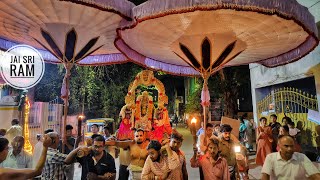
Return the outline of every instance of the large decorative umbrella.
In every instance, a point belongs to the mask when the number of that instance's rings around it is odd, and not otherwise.
[[[145,3],[133,8],[133,16],[136,21],[118,30],[119,37],[115,43],[119,49],[130,59],[151,68],[179,75],[201,75],[204,80],[202,95],[202,105],[206,108],[209,104],[210,97],[207,85],[207,81],[210,75],[227,66],[232,66],[257,62],[266,66],[271,67],[282,65],[298,60],[310,52],[318,45],[317,30],[313,17],[306,8],[302,6],[294,0],[250,0],[150,0]]]
[[[116,30],[121,24],[131,20],[131,11],[134,6],[134,4],[125,0],[109,0],[107,1],[99,0],[8,0],[2,0],[0,3],[0,38],[0,49],[7,49],[18,43],[27,44],[39,49],[45,60],[50,63],[61,63],[65,66],[66,71],[61,92],[65,102],[64,115],[64,127],[66,122],[68,108],[69,84],[70,71],[74,64],[83,65],[104,65],[114,63],[126,62],[127,58],[120,53],[114,45],[114,41],[116,37]]]

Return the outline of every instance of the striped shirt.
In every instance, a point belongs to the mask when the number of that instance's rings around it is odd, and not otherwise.
[[[171,171],[171,175],[172,173],[175,178],[175,180],[183,180],[184,176],[183,178],[183,166],[187,165],[186,164],[186,161],[184,152],[181,150],[179,150],[177,154],[179,159],[180,164],[179,165],[178,167]]]
[[[142,171],[141,178],[143,180],[148,180],[148,176],[151,172],[156,176],[161,177],[161,179],[172,180],[177,180],[181,179],[180,173],[176,173],[173,171],[171,170],[174,170],[180,166],[180,163],[178,155],[174,152],[171,153],[173,153],[171,157],[170,158],[166,156],[161,156],[159,162],[153,162],[149,155],[147,158]]]
[[[64,176],[63,165],[64,167],[64,161],[67,156],[67,155],[61,153],[56,149],[51,148],[49,147],[47,152],[47,156],[43,173],[42,174],[42,180],[63,180]]]
[[[32,168],[32,156],[29,154],[23,149],[22,149],[20,153],[15,156],[13,153],[13,150],[11,149],[8,154],[6,159],[3,161],[2,165],[3,167],[19,169],[30,168]]]

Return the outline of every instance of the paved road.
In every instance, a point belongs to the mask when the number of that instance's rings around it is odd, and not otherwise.
[[[196,180],[200,179],[199,177],[199,173],[198,168],[191,168],[190,164],[190,160],[193,154],[192,146],[193,144],[192,136],[189,130],[190,129],[185,129],[181,124],[181,128],[180,125],[177,129],[182,135],[183,133],[184,139],[183,144],[181,149],[185,152],[186,157],[187,161],[187,167],[189,178],[189,180]],[[261,167],[255,165],[254,160],[255,156],[253,154],[250,158],[249,163],[250,161],[250,166],[249,175],[250,179],[261,179],[260,170],[261,172]],[[81,174],[81,167],[80,169],[77,163],[75,166],[75,169],[74,180],[80,180]],[[116,166],[117,168],[117,173],[118,171],[119,162],[118,159],[115,159]]]

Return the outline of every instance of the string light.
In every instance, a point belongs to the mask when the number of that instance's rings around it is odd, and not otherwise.
[[[32,146],[29,140],[29,125],[28,127],[29,123],[28,121],[29,119],[29,115],[30,107],[31,107],[30,103],[28,99],[28,97],[26,97],[26,99],[24,107],[25,108],[24,115],[24,137],[25,139],[24,150],[30,154],[32,154]]]

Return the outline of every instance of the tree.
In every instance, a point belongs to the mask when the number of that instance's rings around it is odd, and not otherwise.
[[[185,113],[192,114],[202,113],[201,100],[201,96],[202,86],[203,82],[199,79],[197,79],[194,91],[190,93],[188,97],[187,98],[187,102],[185,108]]]
[[[127,64],[103,66],[74,66],[71,71],[70,84],[69,109],[68,114],[77,114],[83,111],[86,115],[87,118],[107,117],[106,116],[115,118],[124,104],[124,98],[128,90],[129,84],[133,80],[137,73],[141,71],[143,68],[131,63],[125,63]],[[51,64],[46,64],[46,71],[43,78],[35,88],[35,101],[49,102],[57,97],[61,97],[61,88],[64,75],[64,70],[62,66]]]
[[[105,117],[109,117],[116,118],[118,115],[122,106],[124,105],[124,100],[125,96],[128,91],[129,83],[133,80],[137,73],[141,71],[142,68],[136,65],[131,63],[126,63],[128,64],[91,67],[76,67],[72,74],[73,74],[70,81],[70,113],[76,113],[82,110],[82,106],[84,106],[84,112],[88,118]]]
[[[39,83],[34,87],[34,101],[48,102],[56,98],[57,96],[60,97],[61,86],[62,86],[63,73],[62,69],[63,69],[62,65],[50,64],[46,63],[45,71],[43,77]]]
[[[249,71],[248,66],[239,66],[237,67],[229,67],[222,69],[217,73],[213,75],[209,78],[208,86],[210,91],[211,99],[211,100],[218,99],[222,99],[224,116],[227,116],[232,118],[237,115],[238,111],[237,100],[239,96],[240,89],[244,87],[247,87],[247,84],[250,83],[250,75]]]

